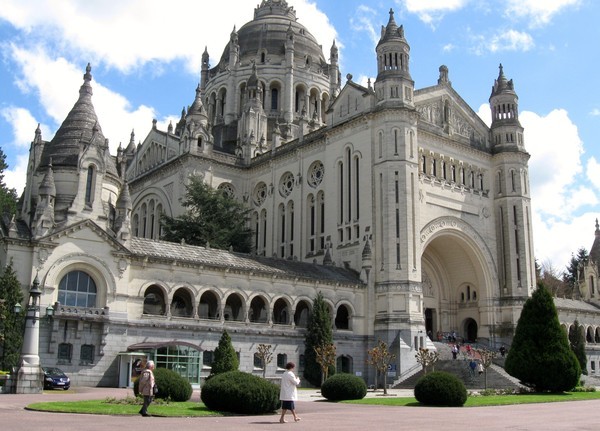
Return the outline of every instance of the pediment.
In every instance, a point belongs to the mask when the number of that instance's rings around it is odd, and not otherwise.
[[[57,229],[50,234],[46,236],[39,238],[39,242],[49,242],[57,244],[62,243],[66,239],[71,242],[84,243],[87,250],[95,244],[99,247],[110,247],[112,251],[128,253],[130,252],[124,245],[117,241],[113,234],[105,230],[91,220],[84,220],[74,224]]]
[[[420,122],[438,129],[443,133],[451,136],[454,135],[460,136],[469,140],[473,146],[484,148],[489,147],[489,128],[462,98],[450,87],[446,85],[441,85],[417,91],[415,95],[415,106],[418,113]]]
[[[348,120],[348,119],[362,114],[370,108],[371,104],[371,100],[374,95],[372,89],[364,87],[349,80],[327,110],[331,120],[330,124],[335,125]]]

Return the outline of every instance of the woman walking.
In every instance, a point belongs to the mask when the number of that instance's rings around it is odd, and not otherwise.
[[[148,361],[145,369],[141,373],[139,380],[139,385],[138,389],[139,393],[143,396],[143,404],[141,409],[139,412],[143,417],[152,416],[147,413],[148,407],[152,401],[154,394],[154,389],[155,381],[153,371],[155,365],[153,361]]]
[[[282,402],[282,410],[280,419],[280,423],[286,423],[285,416],[287,410],[290,410],[296,423],[302,419],[295,414],[295,401],[297,401],[297,387],[300,383],[300,379],[296,377],[292,370],[296,367],[293,362],[288,362],[286,365],[286,372],[282,375],[280,390],[280,399]]]

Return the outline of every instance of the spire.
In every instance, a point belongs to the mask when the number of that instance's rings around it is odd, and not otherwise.
[[[589,255],[590,260],[596,264],[596,265],[600,264],[600,228],[599,223],[596,217],[595,224],[595,238],[592,246],[590,250]]]
[[[52,160],[51,158],[47,167],[45,175],[39,187],[39,196],[49,196],[53,198],[56,196],[56,189],[53,175]]]
[[[516,95],[514,89],[514,85],[512,79],[508,81],[504,74],[502,65],[500,62],[499,67],[499,74],[497,79],[496,79],[492,88],[492,92],[490,98],[501,94],[505,94]]]
[[[92,100],[93,93],[91,83],[92,79],[91,66],[88,62],[83,77],[83,83],[79,90],[79,97],[51,141],[44,146],[40,163],[41,167],[46,167],[51,157],[54,167],[79,168],[79,158],[84,148],[94,148],[99,152],[98,157],[104,160],[104,152],[106,148],[106,139],[103,134]],[[117,170],[114,163],[111,159],[104,169],[111,174],[118,176]]]

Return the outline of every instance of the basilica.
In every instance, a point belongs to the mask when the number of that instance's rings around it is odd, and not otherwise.
[[[487,126],[452,86],[448,66],[432,71],[431,85],[417,87],[411,75],[410,34],[396,22],[392,9],[382,20],[381,36],[369,60],[377,65],[377,77],[364,86],[341,74],[335,41],[326,53],[285,0],[261,0],[251,21],[233,31],[220,56],[212,57],[204,50],[197,88],[190,90],[179,120],[162,131],[155,120],[142,136],[138,130],[112,155],[94,107],[92,69],[88,64],[73,107],[50,141],[37,129],[31,145],[26,185],[17,217],[5,221],[1,235],[0,263],[13,262],[26,293],[33,283],[39,283],[42,313],[49,306],[53,315],[41,317],[39,354],[42,365],[59,366],[79,385],[128,386],[135,376],[139,359],[152,358],[158,366],[174,369],[197,386],[210,371],[212,356],[223,330],[227,330],[240,359],[240,370],[263,375],[263,365],[256,354],[259,343],[272,345],[273,361],[266,365],[266,376],[277,377],[289,360],[297,363],[302,374],[306,325],[315,296],[321,292],[330,310],[338,370],[361,376],[372,385],[376,371],[366,364],[367,350],[383,339],[397,356],[389,372],[395,382],[419,369],[414,351],[431,345],[430,339],[453,332],[466,341],[476,341],[494,348],[510,343],[523,304],[535,287],[531,205],[526,144],[515,86],[502,67],[489,71],[491,126]],[[206,184],[244,203],[249,208],[254,250],[249,254],[161,240],[161,214],[175,217],[187,211],[182,203],[191,174],[200,176]]]

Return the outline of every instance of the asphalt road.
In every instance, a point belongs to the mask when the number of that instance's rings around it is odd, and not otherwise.
[[[18,431],[35,429],[49,431],[99,431],[114,430],[139,431],[168,430],[172,431],[199,430],[225,431],[291,429],[306,431],[317,430],[366,430],[370,431],[389,430],[399,431],[408,430],[461,430],[493,431],[500,430],[540,430],[549,431],[600,430],[600,400],[491,407],[459,408],[405,407],[367,406],[324,402],[316,393],[301,391],[301,398],[297,403],[297,413],[302,418],[301,422],[280,424],[278,415],[207,418],[185,418],[101,416],[97,415],[48,413],[25,410],[25,406],[33,402],[42,401],[117,398],[131,394],[131,390],[110,388],[73,388],[68,391],[46,391],[42,394],[28,395],[0,394],[0,431]]]

